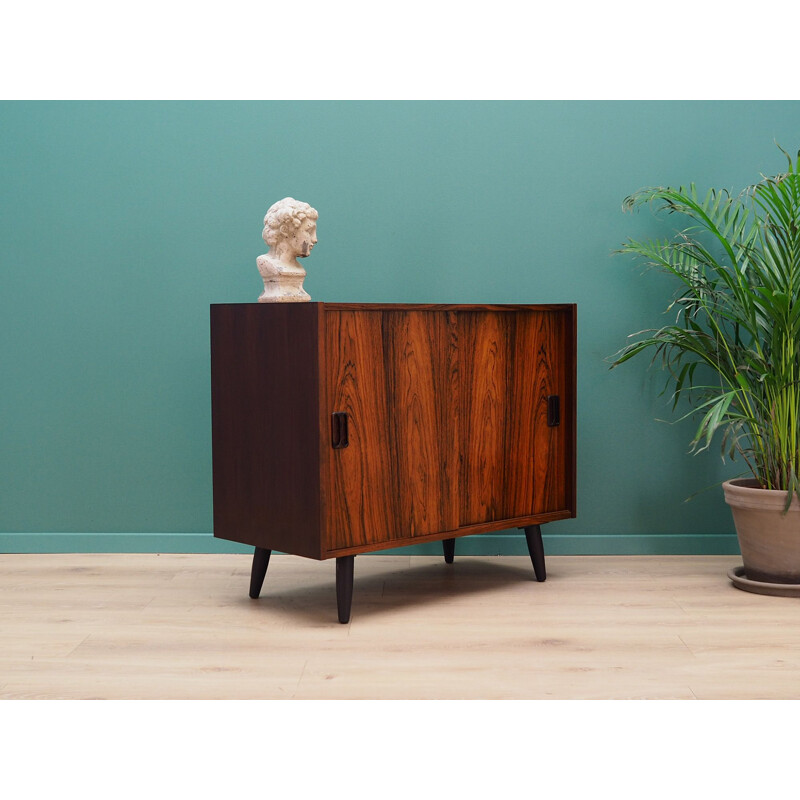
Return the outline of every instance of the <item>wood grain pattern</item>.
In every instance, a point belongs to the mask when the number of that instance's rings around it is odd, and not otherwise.
[[[564,399],[563,408],[568,416],[572,406],[566,402],[565,370],[562,364],[567,315],[561,311],[522,310],[512,316],[478,310],[459,312],[460,367],[462,387],[461,443],[463,456],[461,475],[461,526],[556,511],[568,508],[566,470],[570,454],[566,451],[566,432],[572,421],[565,418],[557,428],[547,426],[547,397],[554,394]]]
[[[508,329],[507,346],[510,350],[508,395],[505,399],[505,434],[508,445],[504,455],[506,459],[504,481],[497,489],[502,499],[499,511],[500,519],[546,509],[536,507],[536,493],[541,491],[539,479],[547,480],[548,455],[541,447],[542,426],[546,429],[547,395],[557,393],[551,374],[552,362],[549,351],[548,333],[553,314],[549,312],[521,312],[510,318],[501,317]]]
[[[455,313],[381,312],[384,338],[386,374],[389,401],[390,449],[389,453],[397,488],[397,512],[400,518],[400,532],[416,536],[449,529],[458,525],[458,492],[453,490],[457,483],[458,461],[457,396],[451,388],[457,366],[456,327]]]
[[[389,404],[383,359],[383,340],[380,315],[348,312],[326,312],[324,316],[327,370],[325,407],[328,415],[341,411],[348,415],[349,446],[341,450],[328,449],[327,459],[329,482],[326,504],[327,550],[394,539],[401,534],[395,512],[396,488],[388,457],[390,444]]]
[[[506,454],[506,420],[508,412],[509,384],[509,324],[514,322],[514,315],[504,319],[499,315],[483,311],[458,313],[459,369],[461,395],[460,440],[461,444],[460,523],[466,525],[495,520],[503,516]]]
[[[524,379],[534,389],[530,404],[519,409],[520,416],[533,414],[531,446],[533,473],[532,489],[533,493],[531,510],[535,513],[551,511],[567,507],[565,476],[566,455],[565,450],[565,434],[567,430],[567,420],[563,418],[559,426],[549,427],[547,423],[547,400],[549,395],[557,395],[565,401],[564,363],[561,356],[564,347],[565,317],[562,313],[523,314],[520,319],[526,329],[524,334],[517,339],[518,363],[529,357],[528,366]]]
[[[574,305],[321,304],[251,304],[212,305],[212,429],[214,460],[214,523],[216,536],[265,548],[315,558],[326,558],[567,518],[575,515],[575,385],[576,318]],[[330,416],[335,410],[348,413],[350,445],[341,451],[331,449]],[[547,427],[547,396],[561,396],[562,422],[557,428]]]
[[[456,422],[448,384],[456,378],[455,315],[391,310],[378,312],[326,311],[326,357],[328,365],[327,405],[331,412],[347,412],[349,419],[350,441],[348,448],[329,452],[330,486],[327,503],[328,513],[327,545],[332,550],[441,531],[458,525],[457,493],[454,489],[458,451]]]
[[[325,302],[323,307],[328,311],[434,311],[438,312],[483,311],[491,311],[509,313],[516,313],[520,311],[568,311],[573,308],[574,304],[459,304],[433,303],[429,304],[387,303],[331,303]]]
[[[508,519],[503,519],[466,526],[462,526],[449,531],[440,531],[427,535],[419,534],[386,541],[328,551],[323,557],[329,557],[370,552],[414,545],[427,542],[434,542],[449,538],[455,538],[475,534],[519,528],[536,524],[540,525],[569,518],[573,515],[568,508],[560,511],[537,514],[529,514],[523,517]]]
[[[319,308],[310,304],[212,304],[211,308],[211,354],[214,535],[220,538],[315,558],[320,558],[319,425],[319,385],[317,368],[317,333]]]

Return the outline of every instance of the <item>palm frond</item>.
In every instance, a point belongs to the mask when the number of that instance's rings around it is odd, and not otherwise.
[[[800,151],[794,160],[783,149],[790,168],[783,174],[765,178],[735,195],[726,190],[711,189],[701,198],[695,185],[643,188],[625,199],[622,210],[631,211],[646,205],[689,222],[669,238],[644,241],[629,239],[617,252],[631,256],[674,277],[677,289],[667,309],[678,312],[674,324],[633,334],[630,342],[615,355],[612,369],[648,349],[652,352],[651,364],[665,371],[668,386],[675,387],[671,398],[674,411],[683,396],[694,403],[688,415],[701,417],[691,448],[697,453],[709,447],[716,432],[721,429],[723,458],[741,454],[763,486],[783,488],[800,495],[800,353]],[[716,384],[696,384],[700,368],[716,377]]]

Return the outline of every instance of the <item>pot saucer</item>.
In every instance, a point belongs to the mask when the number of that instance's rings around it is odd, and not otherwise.
[[[784,584],[756,581],[751,580],[745,577],[744,571],[744,567],[740,566],[728,571],[727,575],[735,586],[740,589],[754,593],[773,596],[800,597],[800,584]]]

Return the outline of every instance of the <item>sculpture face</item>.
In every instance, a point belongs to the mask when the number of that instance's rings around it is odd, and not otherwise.
[[[288,240],[287,243],[293,252],[296,258],[303,258],[308,256],[317,242],[316,227],[316,220],[306,219]]]

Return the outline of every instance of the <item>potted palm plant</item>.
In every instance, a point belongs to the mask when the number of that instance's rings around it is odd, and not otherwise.
[[[694,453],[708,448],[715,434],[720,431],[723,459],[742,457],[750,476],[723,482],[725,498],[732,509],[744,565],[729,574],[737,587],[765,594],[800,595],[800,301],[800,151],[795,159],[783,151],[789,165],[785,173],[765,178],[736,195],[713,189],[701,197],[694,186],[644,188],[626,199],[622,207],[629,211],[650,203],[657,211],[677,215],[688,223],[670,239],[626,242],[617,252],[632,255],[669,274],[677,281],[677,290],[668,310],[674,313],[673,321],[661,328],[638,332],[614,357],[612,369],[646,350],[653,354],[651,363],[662,367],[673,392],[673,411],[682,397],[689,401],[690,412],[700,420],[690,447]]]

